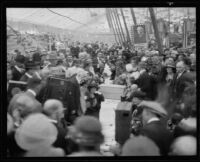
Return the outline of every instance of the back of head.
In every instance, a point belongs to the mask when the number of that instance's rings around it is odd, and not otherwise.
[[[10,102],[8,108],[8,112],[12,115],[16,109],[17,110],[19,111],[19,114],[21,118],[24,118],[33,113],[41,112],[42,111],[42,107],[40,103],[38,102],[37,102],[29,96],[24,93],[20,93],[22,94],[18,94],[13,97]]]
[[[137,136],[139,137],[134,137],[128,140],[124,145],[122,149],[122,156],[159,156],[160,154],[159,149],[155,143],[150,139],[146,137],[142,136]]]
[[[183,136],[176,138],[171,146],[171,150],[170,155],[181,156],[186,155],[184,156],[196,155],[197,153],[197,141],[195,137],[191,136],[187,135],[189,136]]]
[[[56,112],[60,109],[63,108],[63,104],[58,100],[54,99],[51,99],[47,100],[44,104],[43,110],[46,115],[50,116]]]

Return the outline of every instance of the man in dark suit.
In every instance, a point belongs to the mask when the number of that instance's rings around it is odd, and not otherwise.
[[[173,134],[168,130],[167,129],[166,124],[163,119],[167,116],[167,113],[165,109],[159,103],[151,101],[142,101],[139,105],[138,107],[142,109],[143,109],[141,117],[143,126],[140,131],[140,134],[148,137],[154,141],[156,143],[160,150],[161,155],[167,155],[169,151],[170,145],[172,143],[173,139]]]
[[[69,84],[71,84],[71,86],[67,86],[66,92],[67,92],[68,104],[70,106],[66,107],[68,108],[67,112],[68,111],[65,115],[65,119],[71,123],[73,123],[73,122],[76,118],[82,114],[85,108],[84,101],[82,99],[83,96],[81,94],[81,86],[83,86],[87,83],[88,79],[87,81],[88,76],[87,72],[83,70],[83,71],[78,72],[78,74],[73,75],[69,80]]]
[[[17,57],[15,59],[15,65],[16,66],[12,67],[12,73],[13,75],[12,80],[19,81],[22,76],[23,76],[24,72],[24,67],[25,57],[22,55],[17,55]]]
[[[69,68],[75,66],[75,62],[72,56],[70,55],[67,56],[66,64],[66,68]]]
[[[36,72],[40,70],[40,64],[37,63],[30,60],[28,60],[25,64],[25,68],[26,72],[25,73],[20,79],[20,81],[27,82],[29,78],[32,78],[32,75]]]
[[[44,114],[48,116],[50,121],[55,125],[58,131],[57,139],[56,140],[53,145],[53,146],[62,148],[65,152],[66,154],[67,152],[67,144],[65,138],[65,137],[67,133],[67,127],[63,126],[61,120],[64,116],[64,110],[65,110],[61,101],[54,99],[49,99],[44,103],[44,107],[43,110]]]
[[[186,70],[186,66],[184,62],[185,61],[179,61],[178,63],[177,61],[176,68],[177,73],[175,77],[174,76],[173,84],[172,82],[174,93],[174,97],[178,100],[180,100],[182,97],[183,92],[186,87],[190,84],[194,84],[194,80],[193,82],[191,75],[191,72],[187,72]]]
[[[35,74],[34,73],[33,77],[28,79],[27,84],[27,90],[23,93],[26,95],[34,99],[36,103],[37,101],[39,104],[39,102],[36,98],[38,94],[39,94],[41,90],[44,86],[44,82],[43,84],[42,79],[39,75]]]
[[[146,64],[142,62],[138,64],[140,65],[139,66],[138,69],[140,73],[140,75],[138,79],[134,81],[134,84],[137,84],[141,91],[146,93],[146,97],[152,100],[154,100],[156,98],[157,92],[156,81],[154,77],[148,74],[148,71],[147,73],[145,66],[146,68]]]

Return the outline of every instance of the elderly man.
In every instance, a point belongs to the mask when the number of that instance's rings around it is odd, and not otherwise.
[[[19,128],[22,123],[29,115],[34,113],[38,113],[42,112],[42,108],[41,104],[35,100],[31,97],[25,94],[26,93],[22,93],[14,96],[11,100],[8,107],[8,111],[11,116],[13,119],[14,124],[14,128]],[[24,152],[24,150],[19,147],[16,142],[14,136],[15,138],[15,129],[8,137],[8,142],[7,144],[9,152],[11,157],[15,157],[22,156],[22,155]]]
[[[53,99],[49,99],[44,103],[43,112],[48,116],[50,120],[57,128],[58,132],[57,139],[54,143],[53,145],[56,147],[59,147],[63,149],[67,154],[67,144],[65,138],[67,131],[66,127],[62,125],[62,120],[64,116],[64,110],[63,105],[59,100]]]
[[[33,74],[38,71],[40,70],[40,64],[36,63],[32,61],[28,61],[25,63],[25,67],[26,71],[24,75],[20,78],[20,81],[27,82],[29,78],[32,78]]]
[[[174,97],[179,100],[181,99],[184,89],[190,84],[194,84],[194,82],[191,77],[190,72],[187,72],[186,70],[186,66],[184,61],[179,61],[178,63],[177,61],[176,68],[177,73],[172,83],[174,92]]]
[[[159,148],[160,150],[161,155],[167,155],[169,150],[170,145],[173,139],[173,135],[167,129],[165,124],[163,124],[162,119],[163,117],[164,119],[167,115],[167,114],[166,110],[162,107],[162,105],[156,102],[150,101],[143,101],[137,106],[141,109],[143,109],[141,117],[142,119],[143,128],[140,130],[140,134],[148,137],[154,141]]]

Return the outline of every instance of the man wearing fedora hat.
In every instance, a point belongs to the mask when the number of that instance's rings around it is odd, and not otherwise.
[[[161,155],[167,155],[169,150],[170,145],[173,139],[173,134],[167,130],[166,126],[161,120],[162,118],[166,118],[168,114],[166,110],[164,109],[160,103],[152,101],[143,101],[137,106],[143,110],[141,115],[143,127],[142,128],[140,131],[140,135],[141,134],[148,137],[154,141],[156,143],[160,150]]]

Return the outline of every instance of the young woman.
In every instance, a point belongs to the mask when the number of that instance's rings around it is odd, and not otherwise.
[[[85,115],[90,115],[95,117],[99,119],[99,114],[101,107],[101,102],[104,101],[104,95],[97,91],[98,89],[98,84],[93,81],[88,85],[88,92],[86,94],[86,110]]]

